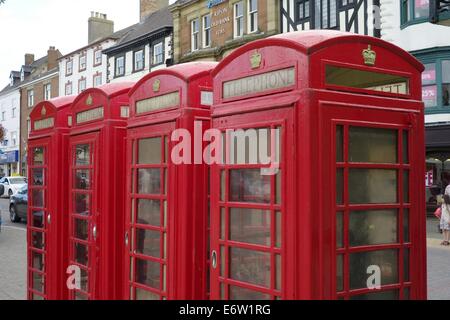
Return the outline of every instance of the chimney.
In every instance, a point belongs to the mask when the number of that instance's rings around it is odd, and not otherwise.
[[[27,65],[27,66],[32,64],[33,63],[35,58],[34,54],[25,54],[25,65]]]
[[[114,22],[107,19],[107,15],[102,13],[96,12],[91,12],[91,16],[88,20],[88,42],[89,44],[98,40],[104,38],[113,34],[114,32]]]
[[[48,67],[47,65],[47,70],[51,70],[57,67],[58,65],[58,61],[57,61],[59,57],[58,52],[55,48],[54,46],[50,46],[47,52],[47,61]]]
[[[140,19],[141,23],[143,21],[149,16],[153,13],[168,6],[169,4],[169,0],[140,0]]]

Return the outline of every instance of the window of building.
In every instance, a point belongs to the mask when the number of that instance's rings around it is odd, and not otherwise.
[[[439,59],[435,59],[435,61],[428,62],[426,59],[424,62],[425,70],[422,74],[422,99],[429,112],[434,109],[449,108],[450,111],[450,56],[447,58]]]
[[[51,84],[48,84],[44,85],[44,100],[50,100],[51,98]]]
[[[248,0],[248,32],[251,33],[258,31],[258,0]]]
[[[241,1],[234,4],[234,37],[242,37],[243,35],[244,29],[243,2]]]
[[[338,19],[337,2],[336,0],[317,0],[315,2],[314,13],[315,29],[333,29],[338,27],[338,22],[337,24]]]
[[[5,121],[6,119],[6,111],[2,111],[2,121]]]
[[[343,7],[349,7],[354,5],[355,4],[355,0],[340,0],[340,6]]]
[[[94,66],[97,66],[101,64],[102,62],[102,50],[103,49],[99,48],[94,51]]]
[[[66,76],[72,75],[73,73],[73,61],[74,60],[70,59],[66,61]]]
[[[12,132],[11,135],[11,144],[12,146],[16,146],[17,144],[17,132]]]
[[[117,56],[115,60],[115,77],[120,77],[125,75],[125,56]]]
[[[163,63],[164,61],[164,57],[163,44],[161,41],[153,46],[153,65],[158,65]]]
[[[402,25],[412,23],[417,23],[424,22],[428,21],[429,16],[430,0],[401,0],[401,21]]]
[[[65,94],[66,96],[74,94],[73,93],[73,91],[72,82],[68,82],[67,84],[66,82],[65,89]]]
[[[310,17],[310,11],[311,9],[310,4],[310,0],[298,0],[296,4],[296,19],[297,21],[301,21],[308,20]]]
[[[203,47],[206,48],[211,46],[211,15],[206,15],[202,17],[203,25],[203,38],[202,36],[203,42]]]
[[[94,74],[93,81],[93,85],[94,87],[98,87],[102,85],[102,75],[103,74],[99,73],[95,75]]]
[[[13,107],[15,108],[12,108],[12,118],[16,118],[17,114],[17,108]]]
[[[27,94],[28,107],[33,107],[34,105],[34,90],[29,90],[28,89]]]
[[[87,67],[86,60],[87,62],[86,52],[85,52],[81,54],[79,58],[79,71],[85,71]]]
[[[199,30],[199,19],[196,19],[191,21],[191,51],[195,51],[199,49],[199,42],[200,44],[199,37],[200,37]]]
[[[134,51],[133,58],[134,56],[134,71],[140,71],[144,69],[144,49],[139,49],[141,50]]]
[[[81,78],[79,81],[79,93],[80,93],[86,90],[86,78]]]

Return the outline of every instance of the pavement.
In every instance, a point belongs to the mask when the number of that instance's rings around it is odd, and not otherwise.
[[[11,223],[9,216],[9,199],[0,199],[0,207],[3,223],[0,235],[0,300],[26,300],[26,223]],[[437,227],[438,221],[435,217],[427,219],[427,244],[428,266],[428,298],[431,300],[450,300],[450,247],[445,247],[439,245],[442,240],[442,236],[438,231]]]

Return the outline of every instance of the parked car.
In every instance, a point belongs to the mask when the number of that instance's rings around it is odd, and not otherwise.
[[[29,186],[25,185],[20,189],[19,189],[17,193],[13,194],[10,199],[10,207],[9,205],[10,218],[11,222],[15,222],[13,223],[19,222],[23,219],[26,220],[27,218],[28,198],[28,187]]]
[[[6,196],[10,197],[14,194],[25,185],[27,185],[27,179],[24,177],[18,176],[16,177],[4,177],[0,179],[0,197]]]

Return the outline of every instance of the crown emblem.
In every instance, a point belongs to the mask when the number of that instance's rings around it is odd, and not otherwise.
[[[91,95],[90,94],[86,100],[86,105],[91,106],[93,103],[93,99]]]
[[[250,60],[252,69],[256,69],[260,67],[261,66],[262,58],[262,54],[257,51],[255,51],[255,53],[251,56]]]
[[[41,116],[44,116],[42,117],[46,116],[47,112],[46,108],[45,107],[44,105],[41,111]]]
[[[368,45],[368,48],[364,50],[363,50],[362,54],[364,59],[364,63],[367,65],[374,66],[376,61],[376,52],[371,49],[371,45]]]
[[[153,84],[153,90],[155,93],[160,91],[161,82],[158,78]]]

